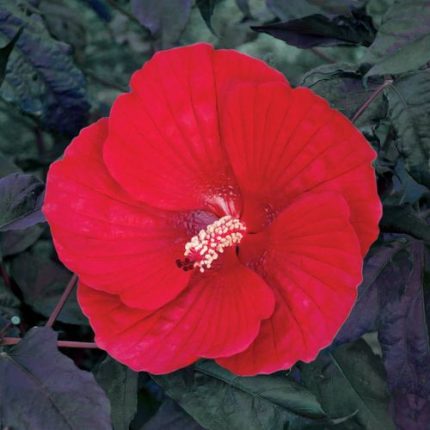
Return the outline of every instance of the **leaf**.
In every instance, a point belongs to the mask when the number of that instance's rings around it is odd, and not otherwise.
[[[242,13],[244,17],[244,20],[253,18],[252,17],[251,11],[250,9],[249,0],[236,0],[236,4]]]
[[[384,210],[383,217],[380,223],[380,227],[384,231],[402,233],[408,234],[416,238],[430,243],[430,225],[414,211],[410,205],[404,205],[396,206],[384,206]]]
[[[175,402],[171,399],[166,399],[161,405],[157,412],[141,429],[142,430],[205,430],[196,422]]]
[[[404,290],[400,296],[396,290],[387,289],[388,300],[381,315],[379,334],[379,339],[382,349],[384,362],[387,373],[387,379],[392,395],[392,411],[397,427],[402,430],[427,428],[429,422],[430,412],[430,352],[429,333],[424,306],[423,288],[424,256],[424,247],[421,242],[413,241],[410,250],[410,257],[412,268],[407,281],[404,285]]]
[[[321,13],[321,9],[317,6],[312,4],[305,0],[294,0],[290,1],[278,0],[266,0],[267,6],[276,16],[282,20],[288,20],[297,18],[301,18],[305,16]]]
[[[365,103],[380,84],[380,81],[368,80],[366,87],[363,83],[363,76],[356,66],[340,63],[335,64],[326,64],[313,69],[306,73],[302,78],[301,85],[311,88],[315,92],[329,101],[331,105],[342,113],[351,119],[361,106]],[[385,99],[381,96],[374,100],[367,110],[363,114],[358,121],[358,125],[370,123],[379,123],[381,119],[386,117],[388,107]]]
[[[200,12],[202,17],[206,23],[209,29],[213,32],[212,24],[211,19],[214,12],[214,10],[216,6],[220,1],[221,0],[196,0],[196,4],[199,9]]]
[[[16,42],[20,36],[22,31],[21,27],[16,34],[4,47],[0,48],[0,87],[5,77],[7,64],[9,57],[14,47]]]
[[[365,2],[361,0],[291,0],[266,0],[268,8],[278,17],[282,20],[287,20],[304,17],[315,14],[321,14],[330,17],[341,15],[349,15],[351,8],[360,8]]]
[[[50,328],[32,328],[20,343],[9,350],[0,353],[0,371],[2,383],[0,393],[0,424],[2,428],[42,430],[50,429],[63,430],[80,430],[84,429],[99,430],[111,430],[109,402],[103,391],[96,383],[92,374],[78,369],[71,360],[59,352],[56,346],[57,335]]]
[[[14,295],[10,288],[7,287],[2,277],[0,277],[0,317],[10,320],[14,316],[20,316],[20,302],[18,298]],[[2,328],[0,325],[0,332]]]
[[[343,416],[354,414],[351,419],[355,424],[348,423],[345,429],[370,430],[379,429],[390,430],[395,428],[388,412],[389,396],[385,381],[385,374],[382,364],[363,339],[351,344],[344,345],[331,352],[322,352],[313,363],[300,365],[303,382],[317,397],[328,414],[332,416]]]
[[[358,298],[350,315],[339,331],[334,341],[334,345],[338,345],[356,340],[364,334],[378,329],[381,315],[388,300],[401,295],[405,285],[408,281],[412,267],[409,260],[408,248],[410,244],[408,240],[397,240],[374,247],[366,258],[363,271],[363,281],[358,290]],[[388,290],[397,292],[393,295],[387,295]]]
[[[44,222],[44,217],[41,211],[43,200],[44,187],[43,183],[33,176],[25,174],[13,173],[0,179],[0,231],[14,230],[27,228],[37,223]]]
[[[347,342],[356,338],[367,332],[377,330],[390,390],[393,396],[392,413],[397,425],[402,429],[419,428],[421,422],[426,422],[430,412],[430,357],[427,322],[424,310],[423,286],[423,243],[415,240],[398,240],[390,244],[381,246],[367,260],[364,272],[364,283],[360,286],[358,300],[348,319],[336,337],[335,344]]]
[[[430,160],[430,74],[427,70],[418,72],[411,73],[396,80],[392,86],[385,93],[388,100],[389,108],[389,116],[391,121],[398,136],[397,145],[399,151],[405,161],[405,166],[410,175],[418,182],[430,187],[430,170],[429,166]]]
[[[96,380],[106,393],[109,399],[111,406],[111,412],[113,427],[114,430],[128,430],[131,422],[137,410],[137,398],[138,374],[130,369],[107,356],[97,368],[95,372],[95,376]]]
[[[192,5],[192,0],[131,0],[131,6],[133,13],[142,25],[149,30],[154,37],[160,41],[160,47],[165,48],[172,47],[179,38],[183,31],[188,21]]]
[[[43,225],[34,225],[22,230],[11,230],[6,232],[0,233],[0,258],[20,253],[24,251],[35,243],[41,236],[45,229]]]
[[[286,376],[279,374],[269,376],[239,377],[218,366],[213,361],[200,361],[193,367],[162,376],[153,376],[153,379],[165,389],[166,393],[171,397],[203,427],[210,430],[241,430],[245,428],[268,429],[274,430],[287,428],[293,430],[301,429],[302,425],[312,422],[312,419],[322,419],[327,418],[323,409],[312,393]]]
[[[34,310],[44,316],[49,317],[60,298],[68,282],[70,281],[72,274],[60,264],[52,260],[50,256],[52,249],[51,243],[47,241],[39,241],[30,251],[26,251],[13,258],[11,264],[11,275],[18,285],[23,295],[24,301],[28,305]],[[70,324],[87,325],[88,321],[81,311],[76,298],[76,290],[75,288],[58,317],[59,321]]]
[[[362,10],[352,10],[351,16],[336,16],[332,18],[319,14],[315,14],[292,20],[260,26],[255,26],[251,27],[254,31],[266,33],[284,41],[289,44],[301,48],[309,48],[319,46],[337,46],[348,45],[353,46],[360,45],[369,46],[373,41],[376,33],[371,18]]]
[[[7,72],[0,94],[5,100],[17,104],[23,111],[39,118],[45,127],[70,135],[74,135],[86,124],[89,107],[86,96],[85,79],[82,73],[73,63],[69,46],[52,38],[45,27],[42,18],[36,13],[30,13],[34,8],[28,9],[8,0],[0,0],[0,42],[8,42],[14,37],[19,29],[23,28],[22,33],[17,41],[8,61]]]
[[[362,60],[375,65],[367,72],[367,77],[374,75],[394,74],[398,74],[419,68],[427,63],[430,59],[430,3],[426,0],[398,0],[389,8],[383,18],[375,40]]]
[[[86,0],[85,2],[94,10],[99,17],[101,19],[107,22],[109,22],[112,18],[110,9],[109,8],[106,3],[106,0]]]
[[[87,40],[86,28],[82,19],[80,10],[76,10],[70,7],[70,3],[65,0],[41,0],[38,7],[43,16],[50,34],[57,39],[62,41],[73,47],[74,51],[77,55],[83,56]]]
[[[0,179],[3,177],[8,175],[12,173],[18,172],[20,169],[3,154],[0,151]]]
[[[425,199],[428,193],[428,189],[424,186],[416,182],[409,174],[406,170],[404,160],[399,157],[399,153],[393,144],[393,139],[388,139],[386,145],[381,145],[379,152],[379,156],[382,160],[382,161],[389,170],[390,166],[390,161],[394,158],[395,163],[394,167],[388,171],[392,174],[391,181],[391,187],[390,192],[382,196],[383,200],[384,206],[397,206],[406,204],[417,205],[421,199]],[[410,233],[419,239],[420,237]]]

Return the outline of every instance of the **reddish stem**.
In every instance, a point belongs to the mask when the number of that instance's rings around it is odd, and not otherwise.
[[[359,118],[374,100],[385,88],[389,86],[393,83],[393,79],[386,79],[380,86],[375,89],[375,90],[370,96],[357,111],[353,116],[351,120],[352,122],[356,122]]]
[[[97,345],[93,342],[66,341],[60,340],[56,342],[58,347],[66,348],[97,349]],[[15,345],[19,343],[22,339],[17,337],[5,337],[1,339],[0,340],[0,345]]]
[[[1,263],[0,265],[0,275],[4,282],[7,287],[12,288],[12,284],[11,279],[8,274],[5,268]]]
[[[75,285],[77,280],[77,276],[74,274],[67,285],[59,301],[52,312],[46,324],[47,327],[52,327],[58,316],[63,308]]]
[[[314,53],[314,54],[322,59],[328,63],[332,64],[336,63],[336,60],[328,55],[324,52],[317,48],[313,47],[314,48],[310,48],[310,51]]]

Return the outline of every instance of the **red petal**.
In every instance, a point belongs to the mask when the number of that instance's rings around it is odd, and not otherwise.
[[[138,198],[153,206],[171,210],[189,210],[199,208],[211,208],[221,215],[228,213],[236,217],[239,210],[239,193],[224,150],[220,141],[217,99],[236,81],[286,80],[280,74],[259,61],[233,51],[216,51],[208,44],[198,44],[157,53],[143,68],[134,74],[131,82],[132,92],[121,97],[114,103],[109,123],[109,135],[104,150],[105,161],[112,174],[125,189]]]
[[[266,231],[246,238],[241,246],[241,259],[252,259],[258,246],[264,257],[258,270],[274,289],[276,296],[276,308],[272,317],[263,322],[259,336],[247,350],[234,356],[217,360],[221,365],[238,374],[245,375],[253,375],[259,373],[269,373],[290,367],[299,360],[308,362],[314,359],[320,350],[330,344],[349,313],[356,297],[356,289],[361,280],[362,259],[359,244],[354,230],[349,222],[349,209],[344,199],[336,193],[326,192],[322,193],[308,193],[298,198],[279,215]]]
[[[371,164],[376,155],[365,139],[345,117],[328,106],[327,102],[307,89],[299,88],[293,90],[283,83],[272,82],[265,84],[239,84],[230,92],[221,118],[222,138],[226,147],[238,182],[244,196],[244,220],[249,229],[258,231],[266,225],[293,199],[307,191],[331,190],[342,194],[351,208],[351,222],[359,238],[363,255],[378,235],[378,224],[381,214],[381,207],[377,193],[375,175]]]
[[[257,336],[261,321],[273,314],[274,300],[271,290],[258,275],[241,265],[236,260],[235,264],[194,276],[190,286],[173,301],[156,311],[150,312],[128,308],[115,296],[100,292],[81,284],[79,288],[79,300],[84,312],[89,318],[96,335],[96,343],[116,359],[137,371],[143,370],[156,374],[167,373],[188,365],[200,357],[210,358],[234,354],[245,349]]]
[[[184,245],[188,239],[188,234],[177,214],[155,214],[153,210],[136,201],[129,195],[125,193],[109,175],[102,161],[102,148],[107,129],[107,120],[102,120],[83,130],[67,149],[64,158],[51,166],[48,177],[46,197],[43,210],[51,227],[57,251],[64,264],[80,276],[81,281],[103,291],[120,295],[122,300],[129,305],[149,309],[156,309],[177,296],[186,286],[190,278],[190,274],[178,269],[175,264],[175,260],[183,255]]]

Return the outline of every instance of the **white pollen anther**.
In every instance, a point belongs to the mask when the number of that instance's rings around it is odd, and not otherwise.
[[[239,244],[246,229],[244,224],[239,220],[228,215],[217,220],[203,229],[199,231],[197,235],[193,236],[189,242],[185,246],[184,256],[192,261],[195,268],[199,268],[200,272],[203,272],[211,267],[212,263],[223,253],[225,248]]]

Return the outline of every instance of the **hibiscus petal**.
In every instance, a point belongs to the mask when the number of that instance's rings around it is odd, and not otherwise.
[[[261,331],[256,339],[248,349],[241,353],[231,357],[218,359],[219,364],[238,374],[245,375],[253,375],[259,373],[269,373],[282,369],[289,368],[299,360],[308,362],[313,360],[321,349],[329,345],[349,313],[356,297],[356,289],[361,281],[362,260],[359,243],[354,230],[349,222],[350,211],[346,202],[339,194],[328,192],[315,193],[311,192],[298,198],[280,214],[267,230],[246,238],[241,246],[240,257],[242,261],[248,260],[251,265],[256,258],[257,270],[274,290],[276,298],[276,307],[272,317],[262,323]],[[254,257],[260,255],[260,259]]]
[[[378,234],[378,222],[381,216],[381,206],[377,193],[374,169],[370,166],[376,154],[362,135],[342,114],[330,108],[327,102],[306,88],[293,89],[280,82],[262,84],[248,84],[236,85],[229,94],[221,114],[221,134],[244,199],[244,212],[242,217],[250,230],[259,231],[296,197],[307,191],[336,191],[343,195],[351,208],[351,223],[355,229],[364,255]]]
[[[233,51],[215,51],[209,44],[197,44],[157,53],[143,68],[134,74],[131,83],[132,92],[122,96],[114,103],[109,122],[109,135],[104,150],[104,157],[109,170],[118,182],[133,195],[152,206],[172,210],[190,210],[198,208],[210,208],[221,216],[227,214],[237,216],[240,204],[239,192],[219,136],[219,124],[217,100],[235,83],[242,81],[286,80],[282,75],[259,61]]]
[[[188,285],[190,274],[176,268],[175,260],[183,255],[184,245],[189,237],[179,214],[156,213],[124,192],[110,176],[102,161],[102,146],[107,133],[107,120],[102,120],[83,130],[67,149],[64,158],[51,166],[48,178],[47,189],[43,210],[50,224],[59,257],[68,268],[80,276],[81,281],[97,289],[120,295],[122,300],[129,305],[146,309],[156,309],[174,298]]]
[[[202,274],[196,273],[189,287],[174,300],[157,311],[149,312],[129,308],[116,296],[101,292],[81,284],[78,291],[79,302],[84,312],[89,318],[96,335],[96,343],[116,359],[137,371],[143,370],[156,374],[167,373],[188,365],[200,357],[210,358],[234,354],[247,348],[257,335],[260,327],[261,320],[267,318],[272,314],[274,306],[273,292],[257,274],[238,263],[236,258],[236,262]]]

